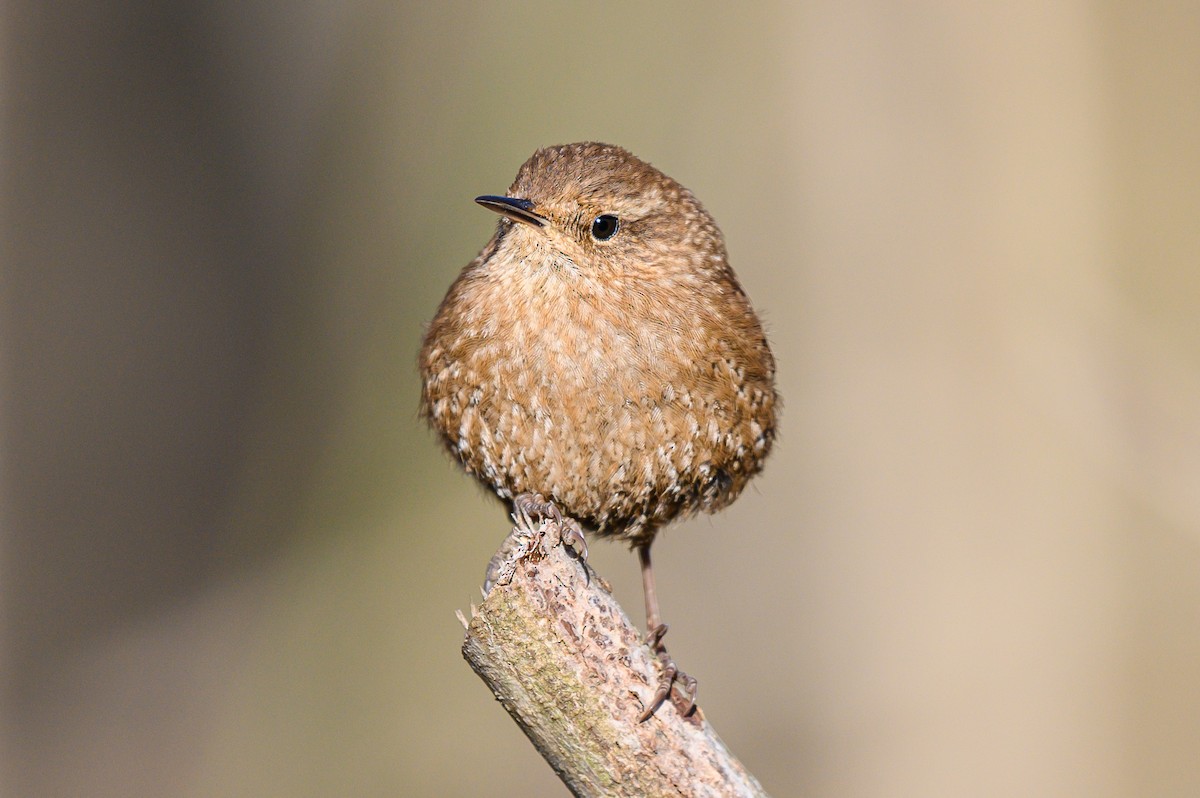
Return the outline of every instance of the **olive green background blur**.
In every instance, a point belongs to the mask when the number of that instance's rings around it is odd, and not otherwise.
[[[661,598],[677,660],[700,679],[701,705],[724,739],[775,796],[1155,796],[1200,794],[1200,26],[1192,3],[774,3],[734,11],[725,3],[104,3],[50,4],[16,0],[3,8],[2,169],[0,598],[3,610],[0,793],[16,796],[561,796],[565,791],[461,658],[459,623],[507,526],[503,510],[452,465],[417,418],[416,354],[424,320],[497,223],[472,197],[502,191],[537,146],[591,138],[622,144],[693,189],[724,228],[732,261],[770,329],[785,400],[782,434],[766,471],[728,512],[671,527],[656,546]],[[635,557],[618,545],[594,543],[593,562],[639,618]]]

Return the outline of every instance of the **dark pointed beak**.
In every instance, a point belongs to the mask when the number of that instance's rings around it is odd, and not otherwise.
[[[474,198],[476,202],[484,207],[501,214],[515,221],[527,224],[537,228],[544,227],[548,220],[534,211],[534,203],[529,200],[502,196],[484,195]]]

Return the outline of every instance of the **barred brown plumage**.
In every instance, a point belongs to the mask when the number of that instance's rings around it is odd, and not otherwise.
[[[713,512],[730,504],[763,465],[774,441],[778,405],[774,360],[761,325],[726,258],[724,239],[715,222],[689,190],[620,147],[590,142],[539,149],[521,168],[506,196],[482,196],[476,201],[503,216],[493,237],[451,286],[427,331],[420,356],[423,413],[464,468],[519,510],[552,516],[559,510],[601,536],[627,540],[641,554],[650,639],[664,665],[664,684],[647,718],[680,678],[693,701],[696,682],[677,672],[664,647],[648,549],[662,525],[696,511]]]

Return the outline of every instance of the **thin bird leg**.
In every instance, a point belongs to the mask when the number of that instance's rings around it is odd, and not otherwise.
[[[653,636],[657,629],[662,625],[657,600],[655,582],[650,554],[650,544],[639,545],[637,549],[640,562],[644,592],[647,622],[647,628]],[[665,628],[658,637],[665,633]]]
[[[686,716],[694,710],[698,684],[696,680],[678,669],[662,641],[669,627],[661,621],[658,605],[649,543],[637,546],[641,567],[646,609],[648,632],[645,642],[653,648],[662,668],[662,673],[656,693],[640,717],[639,722],[647,721],[670,695],[679,712]],[[682,686],[680,693],[673,693],[672,687],[677,680]]]

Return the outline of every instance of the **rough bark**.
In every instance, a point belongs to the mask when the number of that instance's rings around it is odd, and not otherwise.
[[[685,718],[669,699],[643,724],[637,719],[655,692],[659,676],[657,659],[613,597],[606,583],[562,546],[554,524],[545,524],[532,530],[519,525],[497,553],[490,566],[488,591],[481,606],[473,608],[467,631],[463,655],[575,796],[766,796],[765,792],[716,735],[699,708]]]

